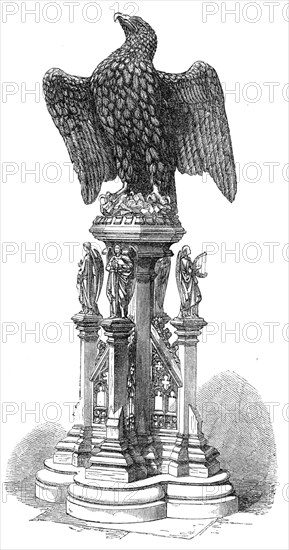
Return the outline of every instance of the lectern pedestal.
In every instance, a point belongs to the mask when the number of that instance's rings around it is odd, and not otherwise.
[[[37,473],[36,490],[38,498],[57,501],[66,498],[68,514],[82,520],[112,523],[143,522],[167,517],[178,518],[206,518],[223,516],[237,511],[238,503],[227,472],[222,472],[218,459],[218,451],[209,445],[202,431],[202,423],[196,404],[197,376],[197,350],[198,338],[207,322],[197,315],[200,295],[196,280],[200,273],[189,257],[189,247],[183,247],[176,263],[183,261],[184,287],[178,286],[182,301],[181,313],[170,322],[178,338],[172,343],[168,316],[162,311],[168,274],[167,259],[171,254],[170,247],[185,234],[180,224],[148,223],[130,215],[117,218],[97,217],[91,229],[93,236],[103,242],[106,246],[108,279],[106,292],[110,303],[111,317],[104,319],[92,313],[81,313],[73,317],[79,333],[81,344],[80,408],[81,420],[57,446],[53,461],[46,461],[44,470]],[[86,250],[91,262],[84,273],[86,283],[81,288],[81,299],[99,311],[94,302],[101,277],[97,273],[98,268],[103,275],[100,256],[86,243]],[[98,339],[101,328],[105,342]],[[162,264],[155,270],[156,262],[164,260]]]

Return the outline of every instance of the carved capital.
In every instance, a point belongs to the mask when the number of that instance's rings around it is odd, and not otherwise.
[[[203,328],[208,324],[203,318],[183,318],[177,317],[171,320],[171,325],[176,328],[176,333],[178,337],[178,344],[184,344],[187,346],[193,345],[197,345],[198,341],[199,341],[198,337],[201,333]]]
[[[142,255],[138,256],[138,260],[136,270],[136,280],[137,282],[146,283],[153,281],[156,276],[155,267],[156,262],[158,258],[157,258],[150,256],[140,256]]]
[[[86,341],[97,341],[99,337],[99,332],[101,325],[102,317],[101,315],[87,314],[78,313],[72,317],[73,322],[75,323],[76,327],[79,332],[79,338]]]
[[[133,245],[137,246],[138,254],[152,256],[152,247],[159,250],[158,257],[164,256],[164,249],[172,244],[180,241],[186,231],[180,226],[164,226],[156,227],[149,225],[140,225],[136,224],[132,226],[127,225],[123,222],[116,226],[107,224],[105,218],[102,218],[102,223],[94,223],[90,229],[90,231],[96,239],[103,241],[107,245],[112,245],[117,243],[121,243],[124,245]]]
[[[102,321],[101,325],[104,330],[106,335],[108,338],[108,343],[114,343],[120,340],[128,339],[132,332],[134,328],[134,323],[128,318],[107,318]]]

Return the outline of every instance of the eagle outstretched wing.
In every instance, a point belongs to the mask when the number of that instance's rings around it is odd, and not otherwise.
[[[224,103],[224,97],[220,81],[216,72],[211,66],[203,62],[198,61],[186,72],[178,74],[171,74],[158,71],[160,79],[166,120],[170,126],[171,138],[175,144],[176,163],[179,171],[191,175],[208,172],[226,198],[231,202],[235,199],[237,188],[237,183],[231,139]]]
[[[107,137],[98,121],[90,86],[90,78],[84,78],[70,75],[59,69],[50,69],[45,75],[43,81],[44,95],[48,110],[55,124],[63,138],[69,153],[71,161],[81,184],[81,192],[85,204],[90,204],[97,198],[102,182],[112,180],[116,177],[116,168],[112,150]]]

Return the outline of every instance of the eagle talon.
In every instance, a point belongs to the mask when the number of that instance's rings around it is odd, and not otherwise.
[[[125,195],[126,189],[127,191],[128,184],[125,182],[122,187],[122,188],[117,191],[112,195],[116,198],[122,196],[124,193]]]

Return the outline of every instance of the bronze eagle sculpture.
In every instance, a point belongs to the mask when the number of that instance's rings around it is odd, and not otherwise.
[[[139,17],[115,13],[114,20],[119,22],[125,33],[125,43],[98,65],[90,77],[71,76],[60,69],[50,69],[44,76],[43,87],[47,108],[65,143],[75,170],[80,181],[83,200],[87,204],[94,202],[99,194],[102,182],[112,180],[119,176],[127,193],[141,193],[146,196],[154,190],[163,196],[169,196],[172,203],[176,205],[175,171],[192,175],[208,172],[225,197],[232,202],[235,197],[237,185],[233,153],[222,88],[217,73],[210,65],[201,61],[195,62],[188,71],[178,74],[165,73],[154,69],[153,60],[157,46],[157,36],[149,24]]]

